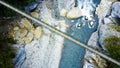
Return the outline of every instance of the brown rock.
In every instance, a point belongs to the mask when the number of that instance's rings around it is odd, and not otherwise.
[[[38,39],[39,38],[41,37],[42,32],[42,28],[41,27],[37,27],[34,32],[34,37]]]

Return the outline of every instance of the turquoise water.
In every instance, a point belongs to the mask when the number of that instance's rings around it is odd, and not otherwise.
[[[60,64],[60,68],[81,68],[82,66],[83,59],[85,54],[85,48],[84,48],[73,42],[67,39],[65,39],[64,48],[63,49],[62,56]],[[88,41],[91,35],[97,28],[98,24],[98,19],[96,15],[94,18],[95,19],[94,26],[93,28],[89,28],[89,23],[88,25],[89,21],[85,20],[83,20],[81,19],[85,17],[81,17],[77,19],[75,19],[75,21],[72,27],[67,31],[68,35],[69,35],[76,39],[85,44],[87,44]],[[77,27],[78,23],[80,23],[78,24],[84,23],[83,26],[79,27]]]
[[[59,68],[82,68],[83,64],[83,62],[84,58],[83,60],[85,53],[85,48],[84,48],[77,44],[67,39],[65,39],[64,43],[64,47],[62,53],[62,57],[61,59]],[[72,37],[85,44],[87,44],[88,41],[92,33],[96,30],[97,30],[98,24],[98,18],[96,14],[93,18],[94,22],[94,24],[92,28],[89,27],[90,20],[89,22],[89,20],[85,20],[85,19],[84,15],[83,17],[80,17],[76,19],[71,19],[75,21],[73,22],[71,27],[68,29],[67,34]],[[98,2],[95,0],[94,1],[92,0],[94,5],[95,2],[96,7],[99,1]],[[94,10],[93,14],[95,12]],[[69,22],[68,25],[70,25]]]
[[[62,53],[62,55],[60,63],[59,68],[82,68],[84,55],[85,55],[85,48],[84,48],[77,44],[67,39],[65,39],[64,42],[64,47]],[[72,24],[72,25],[69,29],[68,27],[67,33],[68,35],[76,39],[85,44],[87,44],[88,41],[92,33],[97,29],[98,25],[98,18],[96,14],[93,18],[94,22],[94,23],[93,27],[89,28],[89,24],[90,22],[89,20],[85,20],[85,19],[84,15],[83,17],[80,17],[75,19],[68,19],[69,22],[68,21],[67,25],[71,25]],[[26,53],[23,46],[22,48],[21,46],[20,51],[16,57],[13,62],[14,67],[18,67],[24,62]],[[92,1],[95,5],[96,7],[99,2],[98,0],[89,0],[87,1]],[[73,23],[69,23],[71,20],[75,21]],[[95,15],[94,14],[95,11],[91,14]],[[85,0],[81,0],[83,1]],[[95,9],[95,7],[93,8]]]

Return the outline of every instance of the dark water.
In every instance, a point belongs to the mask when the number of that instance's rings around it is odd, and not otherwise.
[[[62,53],[62,57],[60,62],[60,66],[58,67],[63,68],[82,68],[84,55],[85,55],[85,48],[84,48],[77,44],[67,39],[65,39],[64,47]],[[91,21],[85,20],[85,17],[81,17],[76,19],[73,19],[74,21],[71,27],[71,28],[68,29],[67,34],[71,36],[76,39],[85,44],[87,44],[88,41],[92,33],[97,29],[98,25],[98,17],[96,16],[93,17],[94,23],[94,24],[92,28],[89,28],[89,22]]]

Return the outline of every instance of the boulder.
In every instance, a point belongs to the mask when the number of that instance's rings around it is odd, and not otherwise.
[[[111,15],[112,17],[116,17],[120,18],[120,2],[116,2],[112,4],[112,8]]]
[[[98,16],[99,18],[103,18],[107,15],[110,10],[112,4],[113,3],[107,0],[101,0],[101,1],[97,8],[96,7],[96,12],[95,12]]]
[[[113,23],[111,19],[109,18],[104,18],[104,24],[108,24]]]
[[[34,31],[34,37],[37,38],[37,39],[41,37],[42,32],[42,28],[41,27],[37,27]]]
[[[68,12],[66,17],[69,18],[77,18],[81,16],[82,16],[82,12],[78,7],[74,7],[69,11]]]
[[[119,31],[120,26],[119,26],[112,24],[104,24],[106,25],[102,25],[100,28],[99,33],[100,39],[99,37],[99,42],[101,46],[105,51],[106,49],[104,45],[104,42],[105,38],[108,38],[113,36],[118,37],[120,37],[120,29]]]
[[[31,12],[31,15],[36,18],[39,18],[39,14],[36,12]]]

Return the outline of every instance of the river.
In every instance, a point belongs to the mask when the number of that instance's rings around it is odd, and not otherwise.
[[[15,58],[14,64],[16,68],[19,68],[20,65],[20,68],[82,68],[84,59],[85,52],[86,50],[82,46],[78,45],[75,43],[69,40],[59,36],[56,34],[54,34],[48,30],[44,29],[47,32],[40,38],[42,39],[35,40],[29,44],[25,45],[25,50],[22,51],[18,54],[16,60]],[[92,33],[97,30],[98,24],[98,18],[96,14],[95,16],[95,10],[98,4],[99,4],[99,0],[77,0],[76,7],[78,7],[82,10],[83,14],[84,15],[78,18],[71,19],[67,19],[67,25],[71,25],[67,30],[66,34],[67,34],[72,37],[76,39],[85,44],[87,44],[88,41]],[[55,38],[60,38],[62,43],[60,43],[57,41],[53,39],[51,39],[51,33],[54,39]],[[47,11],[44,10],[45,8],[43,10],[43,15],[48,14]],[[47,18],[49,15],[46,15],[46,19]],[[50,43],[53,41],[54,41],[54,43]],[[73,21],[72,22],[72,23],[69,22]],[[46,40],[46,41],[44,40],[45,38]],[[22,52],[24,51],[24,53]]]

